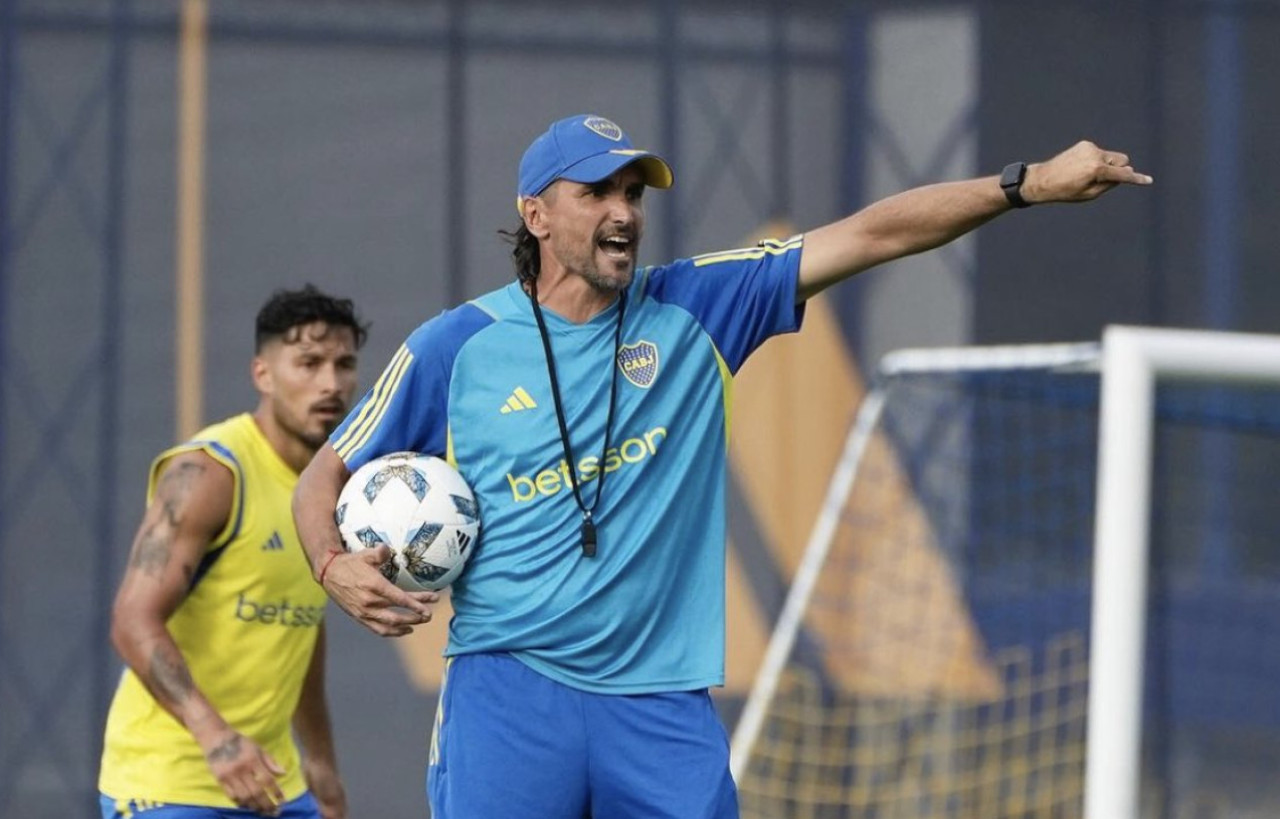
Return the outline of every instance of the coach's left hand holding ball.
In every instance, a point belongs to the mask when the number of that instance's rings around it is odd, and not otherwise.
[[[379,566],[391,558],[391,549],[385,546],[356,553],[346,551],[333,516],[337,500],[348,475],[345,465],[331,447],[325,444],[300,475],[293,501],[293,515],[315,578],[339,607],[372,631],[382,636],[403,636],[412,632],[414,626],[428,623],[432,618],[432,606],[440,596],[434,591],[407,591],[396,586],[381,574]]]
[[[342,609],[381,636],[402,636],[412,633],[413,626],[428,623],[432,618],[431,605],[439,601],[439,593],[431,591],[406,591],[387,580],[379,569],[382,564],[392,559],[392,551],[387,545],[354,553],[344,551],[324,557],[328,567],[322,569],[319,579],[323,588]]]

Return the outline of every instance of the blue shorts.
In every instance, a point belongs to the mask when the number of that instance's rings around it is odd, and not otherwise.
[[[103,819],[203,819],[258,819],[264,815],[246,809],[224,808],[168,803],[149,804],[138,800],[131,800],[122,803],[104,794],[100,794],[100,806]],[[282,805],[277,819],[321,819],[318,805],[310,792],[306,792],[301,796]]]
[[[537,817],[541,819],[583,819],[589,817],[652,819],[737,819],[737,791],[729,770],[729,747],[726,733],[707,690],[643,695],[609,695],[583,692],[548,679],[507,654],[475,654],[451,659],[440,695],[426,784],[433,819],[473,819],[477,817]]]

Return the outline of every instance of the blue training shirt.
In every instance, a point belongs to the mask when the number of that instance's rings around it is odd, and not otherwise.
[[[752,351],[772,335],[798,330],[804,311],[794,303],[802,237],[639,269],[627,291],[620,351],[614,356],[619,301],[581,325],[544,308],[575,465],[566,464],[545,355],[528,296],[516,282],[427,321],[410,335],[374,386],[330,438],[334,448],[352,472],[373,457],[404,449],[441,455],[452,461],[476,493],[482,521],[482,536],[463,575],[454,583],[447,655],[504,651],[563,684],[594,692],[627,694],[696,689],[724,683],[725,483],[732,378]],[[570,468],[577,474],[583,501],[589,508],[604,481],[594,518],[598,531],[598,555],[583,556],[580,512],[568,477]],[[617,378],[617,397],[608,450],[602,456],[611,380]]]

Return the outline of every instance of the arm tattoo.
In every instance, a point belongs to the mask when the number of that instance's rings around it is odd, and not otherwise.
[[[156,530],[162,527],[158,524],[150,524],[141,534],[135,547],[130,566],[149,575],[160,575],[170,560],[170,538],[171,532],[161,532]]]
[[[239,755],[241,743],[241,736],[238,734],[230,738],[225,742],[209,751],[207,755],[207,758],[210,763],[226,760],[233,759]]]
[[[157,646],[153,652],[149,666],[150,683],[157,695],[176,704],[182,702],[188,698],[194,689],[194,683],[187,665],[180,652],[175,650],[173,646],[161,644]]]
[[[181,521],[183,509],[189,498],[194,482],[206,469],[201,463],[179,462],[165,472],[157,489],[155,500],[159,505],[160,517],[147,525],[140,534],[129,565],[153,576],[161,574],[167,566],[171,557],[171,540],[178,525]],[[183,567],[189,578],[191,572],[190,567]]]

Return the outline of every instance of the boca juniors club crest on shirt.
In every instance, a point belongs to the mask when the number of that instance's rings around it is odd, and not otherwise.
[[[617,359],[618,365],[625,377],[632,383],[641,388],[648,388],[654,381],[658,372],[659,363],[658,348],[651,342],[642,340],[634,344],[623,345],[618,352]]]

